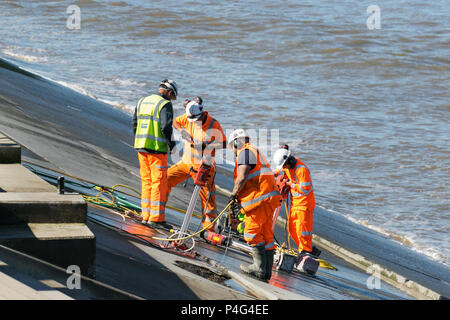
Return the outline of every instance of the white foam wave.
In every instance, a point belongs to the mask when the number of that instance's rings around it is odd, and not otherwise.
[[[22,53],[18,53],[13,51],[10,49],[6,49],[2,50],[2,53],[6,55],[25,62],[33,63],[37,63],[44,62],[48,61],[48,58],[44,56],[45,57],[40,57],[32,55]]]
[[[57,83],[63,86],[71,89],[77,92],[88,96],[96,99],[97,97],[91,93],[86,89],[80,85],[66,82],[64,81],[56,81],[52,79],[46,78],[46,79]]]
[[[133,113],[134,111],[135,106],[130,105],[122,102],[114,101],[111,100],[98,98],[97,100],[98,100],[114,107],[117,108],[121,109],[129,113]]]
[[[64,81],[58,81],[51,79],[48,78],[44,76],[44,78],[53,82],[55,82],[63,86],[71,89],[77,92],[90,97],[94,99],[102,102],[112,106],[113,107],[121,109],[127,112],[132,113],[134,110],[134,106],[122,102],[111,100],[100,98],[98,97],[82,86],[78,84],[71,83]]]
[[[439,251],[432,247],[425,247],[419,244],[415,240],[414,235],[400,235],[390,231],[384,229],[380,227],[369,224],[367,220],[363,219],[357,219],[348,215],[344,215],[340,214],[349,220],[357,224],[359,224],[386,236],[399,243],[407,246],[411,249],[430,258],[435,261],[439,262],[445,265],[450,266],[450,264],[445,256]],[[329,211],[339,214],[338,212],[332,210],[326,209]]]

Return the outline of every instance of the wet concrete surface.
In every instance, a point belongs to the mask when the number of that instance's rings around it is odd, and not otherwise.
[[[340,299],[338,300],[361,299],[409,299],[409,297],[396,289],[382,283],[380,289],[367,289],[366,282],[368,275],[360,271],[353,268],[338,258],[324,252],[322,258],[333,264],[339,271],[334,271],[321,268],[315,276],[311,276],[297,272],[289,273],[273,270],[273,275],[269,284],[275,287],[281,288],[312,299],[327,300]],[[233,271],[240,273],[239,265],[244,263],[247,264],[252,262],[251,257],[246,253],[233,248],[226,248],[206,243],[197,237],[194,250],[202,255],[210,258],[226,268]],[[89,213],[90,217],[115,228],[133,234],[139,234],[145,240],[158,245],[158,241],[154,241],[149,237],[154,236],[162,237],[160,233],[156,233],[153,229],[141,225],[130,219],[124,220],[119,216],[103,210],[97,210]],[[192,225],[201,222],[194,218]]]
[[[410,299],[412,298],[382,281],[378,289],[368,289],[367,282],[370,275],[352,266],[343,260],[326,251],[322,248],[321,258],[329,262],[338,269],[337,271],[321,268],[314,277],[298,272],[288,273],[274,270],[270,284],[277,287],[315,299]],[[252,259],[248,253],[231,247],[226,248],[206,243],[203,239],[195,237],[195,251],[217,262],[224,267],[237,273],[241,273],[239,266],[243,263],[251,263]],[[140,235],[143,240],[151,241],[150,236],[165,237],[161,231],[157,231],[137,223],[131,219],[124,220],[122,216],[115,214],[110,210],[102,210],[89,206],[88,215],[92,221],[98,221],[121,231],[122,235],[126,233]],[[167,209],[167,221],[176,226],[181,226],[185,215],[172,209]],[[201,229],[201,221],[193,216],[189,231],[195,232]],[[92,191],[88,183],[85,188],[78,186],[73,186],[78,192],[95,195],[96,191]],[[285,239],[285,231],[282,225],[277,225],[275,234],[278,239]],[[131,196],[126,196],[129,202],[139,205],[139,198]],[[225,203],[226,197],[218,194],[218,203]],[[186,188],[182,187],[175,188],[185,192],[189,187],[189,183]],[[52,173],[39,167],[40,172]],[[158,246],[160,242],[156,241],[154,245]],[[174,190],[174,194],[180,195]],[[188,191],[186,196],[190,195]]]

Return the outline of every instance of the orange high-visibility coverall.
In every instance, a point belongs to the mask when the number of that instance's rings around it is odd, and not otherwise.
[[[167,154],[153,154],[141,152],[138,152],[138,156],[140,165],[141,187],[141,199],[142,217],[143,221],[161,222],[165,221],[165,205],[167,201],[167,171],[168,167],[167,162]]]
[[[245,183],[242,189],[237,195],[239,201],[242,207],[241,212],[245,213],[244,224],[244,240],[251,246],[258,246],[264,244],[266,250],[272,250],[276,248],[273,238],[272,219],[274,210],[280,205],[282,198],[278,190],[273,173],[264,155],[255,147],[247,143],[237,153],[234,175],[234,181],[237,177],[238,160],[240,153],[247,149],[254,153],[254,158],[256,158],[256,164],[254,168],[250,170]]]
[[[300,159],[296,158],[296,166],[292,169],[286,169],[284,168],[275,172],[276,175],[282,174],[282,170],[285,172],[289,180],[294,184],[294,188],[291,188],[291,201],[289,219],[289,233],[296,243],[298,247],[299,251],[305,250],[311,252],[312,248],[313,220],[313,214],[315,206],[315,200],[312,182],[309,169]]]
[[[206,120],[200,125],[199,121],[193,122],[188,122],[186,113],[176,118],[173,123],[174,128],[184,130],[187,132],[194,143],[185,142],[182,160],[170,167],[168,171],[168,196],[172,188],[190,177],[195,178],[196,172],[203,160],[208,164],[212,166],[206,186],[201,188],[200,193],[203,221],[202,226],[208,230],[214,231],[215,225],[210,223],[217,217],[216,192],[214,180],[215,172],[215,164],[214,160],[215,152],[215,147],[221,146],[222,148],[226,138],[219,122],[209,115],[205,110],[206,116]],[[206,147],[203,151],[201,143],[205,143]]]

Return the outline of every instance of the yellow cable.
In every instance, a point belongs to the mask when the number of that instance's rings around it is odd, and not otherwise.
[[[181,238],[173,239],[166,238],[150,237],[155,240],[166,241],[178,241],[187,239],[191,238],[200,233],[206,230],[218,220],[219,218],[226,210],[231,204],[232,202],[230,201],[227,205],[210,224],[205,227],[199,231],[195,233],[185,237]]]
[[[116,187],[123,187],[130,190],[134,192],[138,195],[139,195],[140,197],[141,193],[130,187],[126,185],[121,184],[117,184],[112,187],[111,188],[112,191],[114,191]]]
[[[126,185],[120,184],[116,184],[110,189],[113,191],[114,191],[116,187],[120,186],[128,189],[136,193],[137,195],[141,196],[141,193],[130,187]],[[186,211],[169,205],[164,206],[166,207],[184,214],[186,213]],[[193,216],[200,219],[202,218],[202,216],[195,213],[193,213]]]
[[[115,199],[113,194],[112,193],[112,192],[105,190],[101,191],[94,197],[101,199],[103,198],[99,198],[100,195],[104,193],[106,193],[110,195],[112,199],[111,201],[114,202],[114,198]],[[108,200],[110,199],[105,199]]]

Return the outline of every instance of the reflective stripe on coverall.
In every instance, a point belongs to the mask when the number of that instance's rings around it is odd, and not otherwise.
[[[168,152],[168,142],[162,131],[160,121],[160,110],[171,101],[164,99],[161,95],[154,94],[141,99],[138,103],[136,112],[137,120],[137,124],[134,145],[134,149],[147,149],[162,152]]]
[[[141,186],[141,204],[143,221],[161,222],[165,221],[165,207],[167,200],[167,154],[153,154],[141,152],[138,152],[138,156],[140,165]]]

